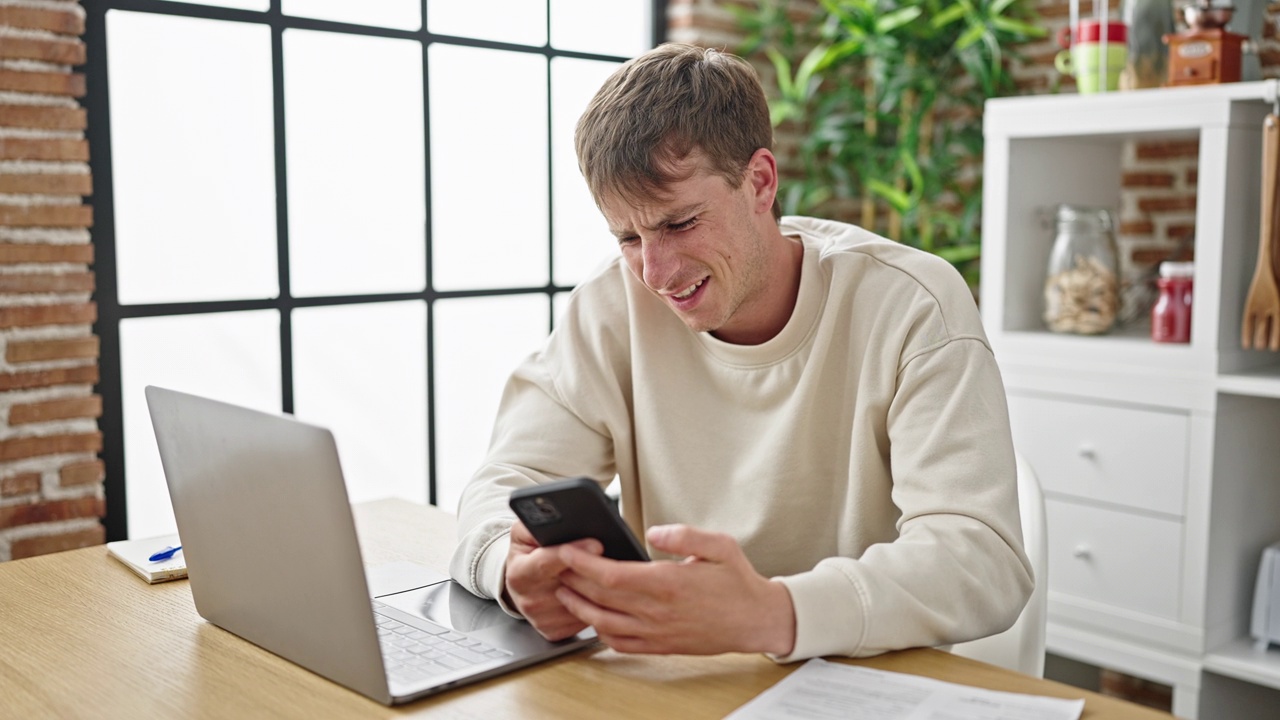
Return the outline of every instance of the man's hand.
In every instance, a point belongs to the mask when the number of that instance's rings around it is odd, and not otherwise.
[[[560,575],[567,569],[561,560],[558,548],[542,548],[518,519],[511,528],[510,547],[505,567],[505,593],[509,602],[546,638],[553,641],[571,637],[588,626],[568,611],[554,593],[561,587]],[[571,543],[577,551],[587,557],[600,555],[603,550],[599,542],[593,539]]]
[[[757,574],[733,537],[680,525],[651,527],[646,538],[657,549],[686,559],[682,561],[617,562],[569,545],[558,547],[561,562],[571,570],[558,577],[563,586],[554,593],[565,609],[580,621],[595,628],[601,640],[616,651],[634,653],[714,654],[724,652],[770,652],[782,655],[790,653],[795,641],[794,607],[786,587]]]

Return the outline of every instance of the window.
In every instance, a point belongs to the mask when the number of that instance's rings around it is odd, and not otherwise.
[[[152,383],[275,412],[289,412],[335,430],[352,501],[394,496],[452,507],[485,450],[505,376],[544,338],[565,295],[615,248],[576,168],[572,129],[591,94],[617,65],[660,41],[665,3],[652,0],[378,0],[220,0],[194,4],[164,0],[106,0],[87,4],[88,73],[99,307],[109,539],[170,533],[174,526],[142,389]]]

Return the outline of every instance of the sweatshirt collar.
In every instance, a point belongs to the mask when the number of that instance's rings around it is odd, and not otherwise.
[[[825,281],[821,274],[819,259],[819,250],[813,242],[794,228],[789,228],[784,225],[782,229],[785,235],[799,235],[804,248],[799,289],[792,315],[781,331],[768,341],[755,345],[741,345],[724,342],[705,332],[696,335],[701,344],[709,353],[727,364],[741,366],[761,366],[780,362],[799,350],[811,334],[821,312]]]

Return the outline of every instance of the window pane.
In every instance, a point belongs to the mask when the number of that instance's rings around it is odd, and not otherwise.
[[[330,428],[336,437],[349,496],[353,503],[387,497],[398,497],[421,503],[427,502],[426,313],[425,302],[406,302],[297,309],[292,314],[295,409],[299,418]]]
[[[451,46],[436,44],[429,51],[432,163],[433,286],[438,290],[541,286],[548,282],[547,102],[546,59],[539,55]]]
[[[128,533],[131,538],[142,538],[177,532],[144,394],[146,385],[157,385],[271,412],[280,412],[281,392],[278,312],[272,310],[121,320],[120,331]]]
[[[428,29],[432,33],[538,46],[546,44],[546,4],[541,0],[488,0],[482,3],[471,0],[430,0],[427,11]]]
[[[294,296],[307,296],[421,291],[425,286],[425,198],[421,44],[413,41],[295,30],[286,30],[283,35],[288,165],[291,289]]]
[[[210,6],[252,10],[265,11],[269,9],[269,0],[168,0],[178,2],[189,2],[195,4]]]
[[[554,278],[557,285],[572,286],[582,281],[603,261],[618,254],[618,246],[590,193],[578,167],[573,135],[577,121],[593,96],[608,76],[618,68],[620,64],[555,57],[552,62],[552,94],[553,198]]]
[[[371,26],[410,30],[421,29],[421,0],[362,0],[355,2],[348,0],[282,0],[282,14],[300,17],[306,17]]]
[[[608,55],[630,57],[640,54],[652,46],[652,0],[611,0],[604,2],[597,0],[551,0],[551,45],[555,48]]]
[[[278,294],[270,30],[266,26],[111,10],[107,15],[112,153],[119,301],[125,304],[272,297]]]
[[[438,505],[454,513],[463,487],[480,465],[487,450],[501,394],[512,371],[545,340],[548,317],[548,299],[544,294],[515,296],[440,300],[434,305],[435,421]]]

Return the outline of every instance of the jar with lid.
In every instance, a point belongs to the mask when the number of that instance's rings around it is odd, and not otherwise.
[[[1111,213],[1106,209],[1063,204],[1057,208],[1057,230],[1046,273],[1044,322],[1051,331],[1089,335],[1107,333],[1115,323],[1119,308],[1118,258]]]
[[[1174,343],[1190,343],[1190,336],[1194,264],[1189,262],[1166,262],[1161,262],[1157,284],[1160,293],[1157,301],[1152,310],[1152,339],[1157,342]]]

